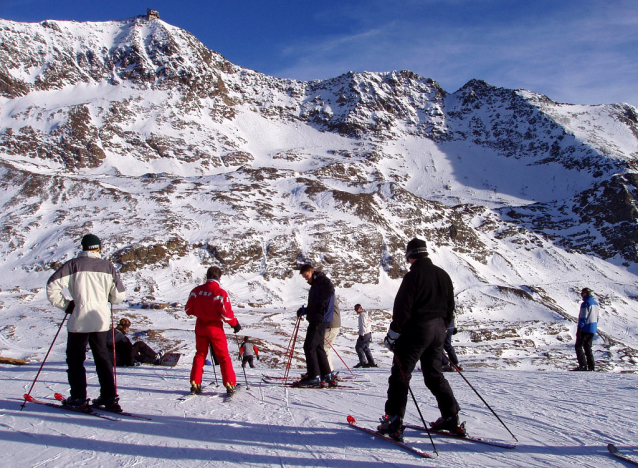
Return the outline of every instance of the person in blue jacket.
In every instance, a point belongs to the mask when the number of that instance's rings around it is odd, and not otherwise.
[[[593,338],[597,330],[597,324],[599,316],[599,305],[593,297],[592,292],[588,287],[581,290],[581,296],[583,300],[580,307],[577,330],[575,348],[579,366],[574,370],[585,371],[595,371],[595,362],[592,347]]]

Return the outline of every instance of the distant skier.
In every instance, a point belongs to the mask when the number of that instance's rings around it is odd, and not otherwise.
[[[403,440],[403,419],[406,409],[410,378],[417,362],[420,362],[426,386],[436,398],[442,416],[430,426],[435,430],[446,430],[461,434],[465,433],[459,425],[458,413],[460,409],[449,384],[442,373],[442,351],[446,333],[447,324],[452,321],[454,306],[453,284],[448,274],[442,269],[434,265],[428,257],[425,241],[414,238],[406,246],[406,260],[411,264],[410,270],[404,277],[394,302],[393,315],[384,343],[394,354],[385,407],[385,414],[376,430],[397,440]]]
[[[455,313],[453,315],[453,320],[448,324],[445,341],[443,347],[447,355],[444,354],[442,360],[442,370],[445,372],[454,371],[454,366],[459,370],[463,370],[462,366],[460,366],[458,358],[452,343],[452,336],[458,333],[457,324],[457,317]]]
[[[101,241],[96,235],[88,234],[81,239],[82,250],[77,257],[65,263],[47,281],[47,296],[51,304],[64,310],[69,314],[66,356],[68,379],[70,387],[70,395],[63,404],[73,407],[83,408],[88,407],[86,370],[84,366],[87,342],[91,348],[100,385],[100,396],[92,402],[97,406],[104,406],[113,411],[122,411],[116,391],[113,369],[106,344],[111,328],[111,304],[121,303],[125,298],[125,288],[114,265],[100,257]],[[62,292],[67,287],[72,300],[65,298]]]
[[[255,368],[254,361],[255,356],[259,361],[259,351],[256,345],[250,341],[250,337],[245,336],[240,347],[240,355],[242,362],[242,368],[245,368],[246,364],[249,364],[250,368]]]
[[[354,309],[358,316],[358,337],[355,345],[355,349],[360,362],[353,366],[355,368],[359,368],[378,367],[373,357],[369,347],[372,340],[372,334],[371,321],[368,314],[360,304],[355,304]]]
[[[597,330],[597,324],[599,317],[599,305],[593,297],[591,289],[585,288],[581,290],[581,297],[583,300],[580,307],[577,329],[575,348],[579,366],[574,370],[581,371],[595,371],[595,362],[592,350],[592,344],[594,336]]]
[[[308,307],[301,307],[297,312],[298,317],[305,315],[309,322],[304,343],[304,350],[307,368],[307,375],[300,380],[300,385],[312,386],[336,385],[336,381],[332,375],[325,350],[324,345],[326,329],[333,320],[334,315],[335,293],[334,286],[328,277],[322,272],[315,271],[311,265],[305,263],[300,269],[301,276],[311,285],[308,297]]]
[[[115,340],[116,366],[134,366],[143,363],[150,363],[158,365],[160,364],[164,353],[161,350],[158,354],[147,344],[141,340],[132,343],[126,335],[131,325],[131,321],[127,318],[122,318],[114,330],[107,335],[107,346],[111,351],[113,347],[113,336]],[[109,351],[109,357],[112,363],[113,352]]]
[[[190,376],[191,388],[191,394],[201,393],[201,385],[203,374],[203,369],[210,345],[212,345],[215,355],[219,361],[223,382],[228,394],[234,393],[236,385],[236,377],[228,350],[227,341],[223,326],[224,322],[230,325],[236,334],[240,331],[241,327],[234,315],[227,292],[219,286],[222,273],[220,268],[214,266],[207,269],[207,282],[193,289],[190,294],[185,308],[186,314],[197,317],[195,329],[196,341],[196,353],[194,358]]]

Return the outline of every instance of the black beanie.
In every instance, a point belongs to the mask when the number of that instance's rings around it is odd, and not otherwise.
[[[413,258],[415,259],[420,258],[427,257],[428,255],[426,243],[424,240],[414,238],[408,242],[406,249],[406,260]]]
[[[100,239],[96,236],[92,234],[88,234],[83,237],[81,243],[82,248],[84,251],[97,250],[101,248],[101,243]]]

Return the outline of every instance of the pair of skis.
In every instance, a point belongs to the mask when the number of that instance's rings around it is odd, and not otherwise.
[[[223,396],[223,402],[230,402],[233,398],[240,390],[244,388],[244,386],[238,383],[235,388],[235,392],[231,394],[224,393],[220,393],[208,394],[203,392],[213,384],[211,384],[202,386],[202,391],[199,393],[190,393],[181,397],[176,400],[183,402],[189,400],[194,397],[199,396]]]
[[[85,408],[78,408],[65,405],[61,403],[54,403],[52,402],[39,400],[30,395],[26,394],[24,395],[25,401],[60,409],[65,411],[69,411],[97,417],[103,419],[114,421],[121,421],[121,419],[101,413],[100,411],[105,411],[122,416],[123,416],[146,420],[151,420],[151,418],[127,412],[120,412],[112,411],[107,408],[99,406],[89,406]],[[64,396],[56,392],[54,396],[57,401],[64,402],[65,400]]]
[[[262,382],[269,385],[296,388],[321,389],[356,389],[359,387],[348,385],[343,385],[342,381],[351,382],[355,381],[348,379],[337,380],[337,385],[314,386],[316,385],[305,385],[301,384],[299,380],[291,382],[287,382],[283,377],[271,376],[264,375],[262,378]]]
[[[347,418],[348,423],[352,426],[367,433],[388,441],[411,452],[424,458],[435,458],[433,454],[424,451],[405,442],[401,442],[378,432],[372,429],[367,428],[358,424],[356,420],[353,416],[349,415]],[[436,431],[429,429],[430,434],[436,434],[461,439],[472,442],[480,443],[497,447],[509,449],[513,449],[517,446],[506,442],[469,436],[463,436],[446,431]],[[426,430],[423,426],[407,425],[404,427],[422,431]]]

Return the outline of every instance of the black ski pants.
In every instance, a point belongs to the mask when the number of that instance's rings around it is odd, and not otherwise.
[[[446,335],[446,326],[443,318],[436,318],[416,323],[405,324],[404,331],[397,340],[395,345],[394,358],[388,383],[387,400],[385,406],[385,413],[390,416],[399,415],[402,419],[405,414],[409,390],[408,386],[417,363],[420,362],[426,386],[435,397],[442,417],[448,417],[457,415],[460,409],[449,384],[442,372],[442,353],[443,345]]]
[[[307,367],[307,372],[310,377],[321,376],[327,375],[331,372],[324,346],[325,336],[325,331],[329,323],[319,322],[309,322],[304,343],[304,350]]]
[[[133,343],[132,350],[132,361],[135,361],[143,363],[153,363],[157,354],[149,345],[142,341],[138,341]]]
[[[595,362],[592,347],[594,333],[587,333],[582,330],[582,328],[578,328],[576,338],[575,348],[580,369],[587,369],[591,371],[595,370]]]
[[[83,399],[87,398],[87,387],[86,370],[84,364],[86,357],[87,342],[90,347],[92,352],[100,386],[100,396],[105,399],[115,398],[116,394],[116,390],[114,378],[113,369],[106,342],[109,331],[103,332],[81,333],[68,332],[68,337],[66,353],[66,360],[68,367],[68,380],[70,387],[70,397],[76,399]]]
[[[254,368],[255,367],[254,362],[254,356],[252,355],[244,355],[242,358],[242,368],[245,368],[246,364],[249,364],[250,368]]]

